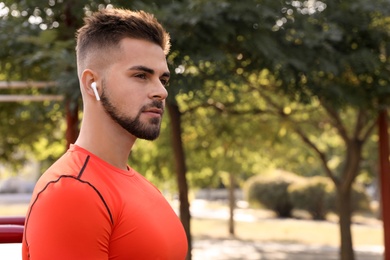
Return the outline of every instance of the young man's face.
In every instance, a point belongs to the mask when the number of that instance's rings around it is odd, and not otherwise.
[[[121,45],[119,59],[113,62],[104,73],[104,77],[102,82],[103,90],[101,97],[101,101],[104,108],[108,115],[117,123],[131,134],[142,139],[153,140],[157,138],[159,134],[162,117],[165,105],[165,100],[168,94],[165,86],[169,79],[169,72],[165,55],[161,47],[148,41],[126,38],[121,41]]]

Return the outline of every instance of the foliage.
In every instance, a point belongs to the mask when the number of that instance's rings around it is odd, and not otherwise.
[[[248,201],[257,203],[267,208],[272,210],[276,213],[278,217],[291,217],[293,206],[288,190],[289,186],[296,182],[300,182],[301,178],[295,174],[287,172],[281,170],[277,170],[265,176],[261,175],[254,176],[247,180],[245,189],[246,191]]]
[[[288,188],[288,192],[294,208],[299,209],[306,210],[311,215],[313,219],[318,220],[325,220],[327,214],[331,209],[329,203],[330,197],[334,198],[335,191],[332,183],[328,178],[321,176],[314,176],[316,177],[311,177],[299,183],[295,183],[291,184]]]
[[[371,199],[367,192],[363,184],[357,182],[352,186],[351,195],[351,210],[353,213],[360,212],[370,212],[371,208],[370,203]],[[334,190],[328,198],[328,199],[327,203],[330,210],[334,212],[338,213],[339,209],[337,207],[337,200],[339,199],[337,194]]]
[[[379,0],[369,3],[361,1],[315,1],[311,6],[309,2],[297,1],[291,2],[287,4],[275,28],[284,48],[283,56],[285,61],[275,61],[276,65],[281,65],[284,73],[280,75],[286,82],[285,89],[294,98],[298,98],[303,101],[310,101],[312,96],[317,96],[326,102],[338,107],[349,105],[356,107],[377,108],[381,101],[379,97],[389,96],[389,62],[386,56],[390,51],[389,36],[389,11],[386,1]]]
[[[78,80],[74,73],[75,61],[73,53],[74,43],[74,31],[60,23],[65,18],[63,5],[50,3],[46,1],[23,1],[16,3],[12,1],[3,1],[0,5],[1,12],[0,19],[0,26],[3,32],[0,36],[3,47],[0,51],[0,80],[37,81],[55,81],[59,83],[57,88],[50,88],[38,89],[33,87],[25,90],[2,90],[1,94],[33,95],[65,93],[70,93],[77,98],[78,92],[69,86],[73,85]],[[0,128],[0,160],[14,167],[21,167],[24,160],[30,157],[29,153],[34,153],[41,162],[44,168],[59,156],[59,153],[47,154],[45,158],[42,157],[46,150],[51,150],[58,144],[64,151],[64,108],[60,102],[49,102],[37,103],[31,102],[24,102],[20,103],[0,103],[0,109],[3,114],[0,119],[3,127]],[[42,146],[43,142],[52,147]],[[77,9],[77,5],[72,6]]]
[[[304,13],[304,8],[310,9],[302,3],[297,6],[287,6],[277,1],[157,1],[113,1],[109,2],[91,1],[64,2],[31,0],[18,3],[4,1],[11,11],[20,16],[3,16],[1,25],[5,33],[0,36],[6,45],[18,48],[4,48],[1,61],[8,74],[7,78],[55,79],[60,82],[58,91],[67,93],[75,99],[79,98],[73,48],[75,28],[81,23],[84,14],[110,4],[116,6],[153,11],[171,33],[173,46],[171,54],[168,58],[173,71],[169,97],[177,100],[184,115],[183,126],[186,142],[186,151],[189,155],[190,170],[194,179],[193,185],[208,185],[209,177],[214,176],[211,180],[212,185],[217,185],[219,167],[237,156],[235,172],[245,178],[257,171],[256,169],[270,166],[279,167],[284,165],[294,171],[309,175],[322,173],[319,165],[311,151],[299,148],[297,136],[290,131],[290,126],[284,122],[276,123],[275,118],[280,111],[275,110],[274,117],[266,116],[271,105],[262,98],[262,93],[269,93],[278,101],[285,99],[277,93],[286,87],[295,87],[290,84],[280,84],[277,79],[272,80],[271,76],[275,75],[284,79],[291,74],[292,69],[307,63],[306,59],[312,59],[311,53],[317,56],[317,49],[324,46],[320,39],[335,39],[327,44],[337,42],[338,26],[316,26],[315,20],[319,24],[326,11],[320,10],[311,16]],[[228,141],[230,149],[234,155],[227,160],[224,152],[218,152],[229,136],[234,142]],[[332,63],[324,61],[322,71],[332,71]],[[381,29],[387,24],[376,18],[375,29]],[[256,89],[253,81],[248,83],[247,79],[260,74]],[[228,131],[221,136],[229,124],[233,125],[234,133]],[[74,18],[70,24],[65,14],[69,13]],[[293,104],[286,103],[283,109],[293,109]],[[309,132],[317,128],[306,125],[305,130]],[[312,162],[310,167],[301,167],[304,162]],[[301,117],[313,118],[309,111]],[[305,84],[309,87],[316,87],[318,84]],[[306,52],[304,48],[312,48],[314,51]],[[264,68],[269,68],[268,75],[264,73]],[[333,134],[323,127],[324,133]],[[329,10],[335,6],[327,3]],[[302,38],[306,44],[298,44]],[[373,8],[368,3],[365,8]],[[321,135],[320,140],[328,140]],[[285,164],[284,160],[289,160],[289,165]],[[27,23],[29,19],[36,22]],[[286,83],[293,82],[285,79]],[[319,31],[317,27],[324,29]],[[307,169],[313,169],[310,173]]]
[[[60,110],[61,106],[55,102],[45,102],[41,104],[26,102],[21,104],[9,103],[0,103],[0,123],[2,126],[0,129],[0,162],[16,170],[22,166],[28,157],[28,152],[37,152],[42,153],[49,145],[53,145],[63,139],[63,133],[58,125],[52,122],[61,122],[63,115]],[[35,146],[41,138],[45,138],[47,146]],[[50,159],[51,154],[46,158],[41,158],[42,161]]]
[[[128,162],[131,167],[136,170],[157,186],[161,190],[173,193],[177,190],[177,186],[172,176],[172,172],[174,160],[172,157],[169,134],[169,118],[165,115],[161,127],[161,136],[155,141],[137,140],[137,141],[133,148]]]
[[[370,196],[368,194],[364,186],[365,185],[363,185],[359,183],[355,183],[352,190],[352,211],[355,212],[368,212],[372,211],[370,202],[371,202]]]
[[[249,202],[274,210],[279,217],[291,217],[292,210],[296,209],[305,210],[316,220],[325,220],[328,213],[333,212],[337,212],[336,202],[337,196],[335,188],[332,182],[329,178],[321,176],[304,177],[300,177],[292,173],[279,170],[275,170],[270,173],[256,175],[248,179],[245,185],[246,196]],[[352,211],[357,212],[370,211],[369,197],[366,192],[363,186],[357,183],[353,186],[352,193]]]

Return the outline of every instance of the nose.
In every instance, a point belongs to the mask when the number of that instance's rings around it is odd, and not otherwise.
[[[153,89],[150,94],[151,99],[164,100],[167,98],[168,94],[168,92],[164,84],[163,85],[159,79],[158,79],[156,83],[154,84]]]

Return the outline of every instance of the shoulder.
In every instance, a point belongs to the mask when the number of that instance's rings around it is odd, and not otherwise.
[[[110,222],[112,222],[111,212],[104,198],[99,190],[91,183],[83,180],[71,175],[60,175],[58,178],[49,180],[45,182],[41,181],[37,186],[30,205],[30,211],[51,210],[63,211],[70,210],[77,212],[83,211],[89,207],[95,207],[107,213],[110,218]]]
[[[38,258],[43,254],[47,254],[46,256],[60,252],[67,254],[89,255],[107,252],[109,237],[113,224],[111,214],[101,195],[90,183],[80,180],[73,176],[62,175],[58,178],[47,182],[32,201],[26,219],[24,241],[30,253]],[[72,253],[68,248],[72,248],[76,251]],[[66,259],[75,259],[73,256]],[[102,249],[99,248],[103,245]]]

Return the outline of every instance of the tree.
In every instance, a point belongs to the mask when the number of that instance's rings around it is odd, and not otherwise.
[[[390,80],[388,70],[389,63],[385,57],[390,49],[388,26],[380,25],[379,21],[385,21],[385,17],[389,16],[385,1],[379,1],[369,4],[363,1],[349,1],[324,3],[317,1],[312,7],[302,2],[295,2],[293,6],[287,7],[286,16],[282,20],[280,28],[284,46],[290,50],[288,54],[290,63],[285,63],[282,67],[284,72],[291,78],[285,81],[288,91],[304,102],[307,97],[312,96],[317,97],[318,103],[328,119],[328,123],[343,142],[345,147],[344,158],[336,167],[332,167],[332,145],[328,144],[325,148],[319,145],[320,141],[300,125],[294,122],[294,130],[308,146],[315,150],[322,162],[326,173],[335,184],[338,196],[338,206],[340,221],[341,247],[340,259],[354,259],[350,227],[351,221],[351,188],[353,183],[360,171],[360,165],[362,161],[363,147],[376,125],[376,111],[383,103],[382,96],[388,97]],[[349,118],[353,118],[353,124],[346,124]],[[296,14],[292,17],[288,14],[289,10]],[[315,127],[322,128],[321,124]],[[288,21],[294,18],[294,22]]]

